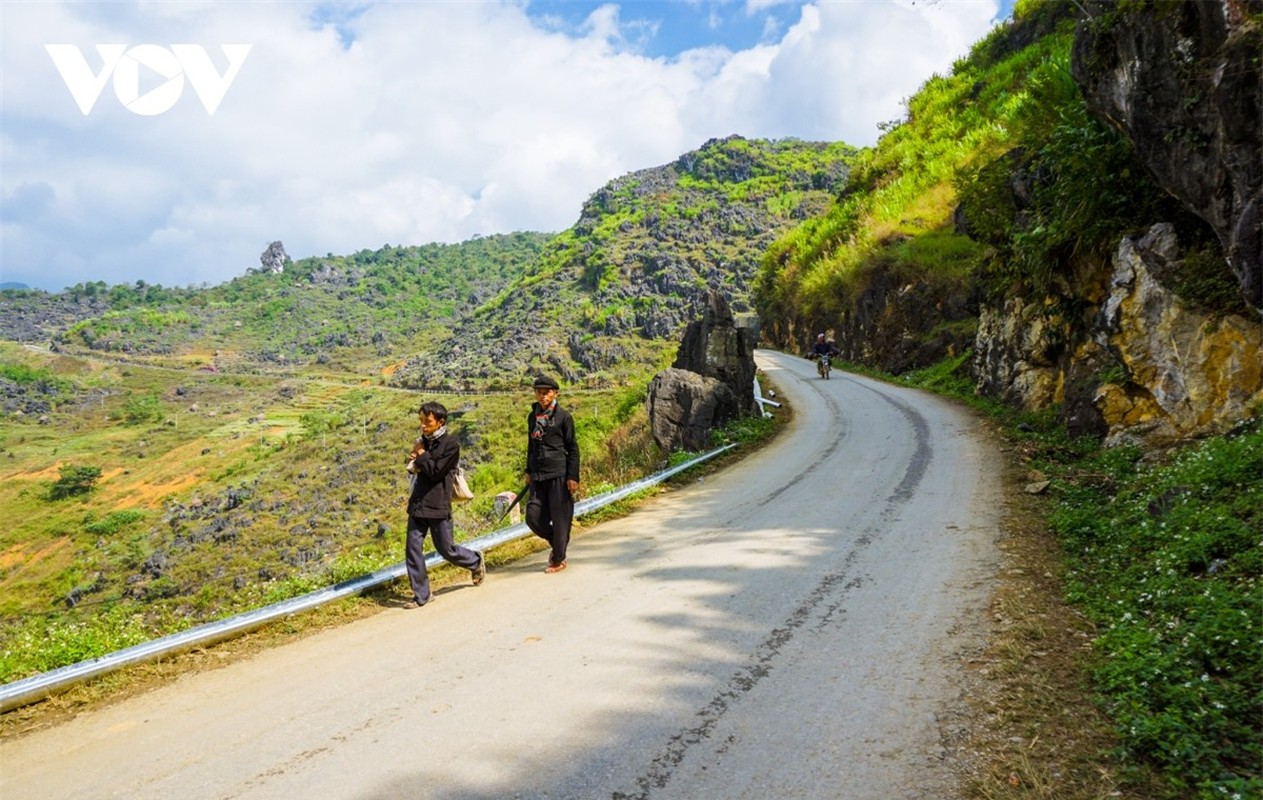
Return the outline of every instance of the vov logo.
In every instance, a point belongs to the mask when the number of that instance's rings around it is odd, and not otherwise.
[[[140,44],[132,47],[122,44],[96,44],[95,48],[102,61],[101,70],[94,72],[78,45],[49,43],[45,47],[79,108],[85,116],[91,111],[111,77],[117,99],[131,112],[147,116],[158,115],[172,108],[182,95],[186,77],[210,116],[215,113],[253,46],[248,44],[220,44],[229,66],[221,76],[206,51],[200,44],[173,44],[168,48],[152,44]],[[141,67],[165,79],[161,84],[141,94]]]

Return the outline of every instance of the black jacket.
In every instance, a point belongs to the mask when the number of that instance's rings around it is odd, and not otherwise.
[[[541,411],[539,404],[534,403],[527,419],[528,448],[526,470],[532,480],[546,480],[561,477],[571,480],[579,481],[580,461],[573,417],[558,405],[544,430],[542,438],[533,436],[537,416]]]
[[[416,479],[408,504],[408,513],[413,516],[434,519],[443,519],[451,516],[452,487],[451,475],[459,463],[460,447],[456,438],[448,432],[436,438],[425,440],[425,452],[416,458],[415,469]]]

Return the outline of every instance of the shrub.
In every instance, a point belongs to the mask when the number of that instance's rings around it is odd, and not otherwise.
[[[62,466],[59,470],[60,478],[50,486],[49,496],[50,500],[58,500],[77,495],[85,494],[91,490],[102,474],[102,470],[98,467],[86,466],[81,467],[71,466]]]
[[[124,418],[128,424],[139,424],[152,421],[157,422],[164,418],[160,399],[154,394],[145,394],[132,396],[126,402],[124,408]]]
[[[86,532],[98,535],[111,535],[116,533],[131,524],[144,518],[144,513],[135,509],[111,512],[98,521],[90,516],[85,520],[84,528]]]

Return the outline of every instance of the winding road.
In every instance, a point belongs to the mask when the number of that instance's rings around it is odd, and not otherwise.
[[[647,502],[629,516],[590,527],[571,544],[570,570],[543,575],[545,552],[492,572],[483,587],[451,586],[420,610],[393,609],[213,671],[199,673],[52,728],[0,741],[0,799],[57,798],[288,798],[486,800],[505,798],[718,799],[936,800],[960,796],[950,728],[962,706],[961,661],[980,644],[998,554],[1000,461],[968,412],[937,397],[836,371],[821,381],[809,360],[760,350],[757,363],[795,409],[789,430],[754,456]]]

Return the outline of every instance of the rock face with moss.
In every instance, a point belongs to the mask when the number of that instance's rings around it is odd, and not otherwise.
[[[1179,244],[1172,225],[1160,222],[1145,233],[1121,240],[1106,284],[1084,292],[1091,299],[1079,319],[1062,310],[1069,307],[1058,297],[1033,301],[1012,297],[1002,306],[983,308],[973,366],[981,393],[1033,410],[1059,406],[1071,432],[1103,435],[1109,443],[1132,442],[1148,448],[1164,446],[1183,439],[1225,431],[1263,401],[1263,326],[1250,316],[1211,311],[1184,301],[1159,280],[1183,269]]]
[[[737,326],[727,302],[718,293],[708,293],[702,318],[687,325],[674,366],[657,374],[650,383],[646,404],[654,440],[663,451],[668,452],[678,448],[693,451],[705,449],[709,444],[710,430],[728,421],[754,412],[753,388],[756,369],[753,358],[753,345],[746,330]]]
[[[1123,364],[1127,380],[1103,383],[1094,399],[1115,441],[1135,441],[1152,446],[1213,432],[1223,432],[1263,402],[1263,329],[1256,321],[1237,315],[1216,314],[1189,307],[1157,281],[1155,273],[1178,268],[1178,246],[1171,225],[1159,224],[1142,236],[1125,238],[1118,248],[1109,296],[1101,309],[1097,340]]]
[[[1185,0],[1181,2],[1135,3],[1120,11],[1116,3],[1095,2],[1089,7],[1095,18],[1082,23],[1074,45],[1072,68],[1091,110],[1128,134],[1145,166],[1163,187],[1214,228],[1240,285],[1243,298],[1257,310],[1263,309],[1263,102],[1260,92],[1260,54],[1263,50],[1260,22],[1263,4],[1257,0]]]
[[[1260,324],[1260,193],[1263,186],[1263,130],[1260,126],[1258,17],[1263,3],[1174,2],[1157,5],[1092,4],[1092,17],[1079,22],[1073,46],[1073,73],[1090,110],[1128,137],[1140,162],[1161,188],[1208,225],[1219,245],[1196,245],[1200,222],[1182,210],[1147,219],[1148,231],[1122,238],[1107,262],[1082,254],[1067,257],[1059,293],[1019,292],[982,307],[973,367],[979,392],[1031,409],[1059,407],[1070,430],[1151,447],[1225,430],[1263,401],[1263,328]]]

